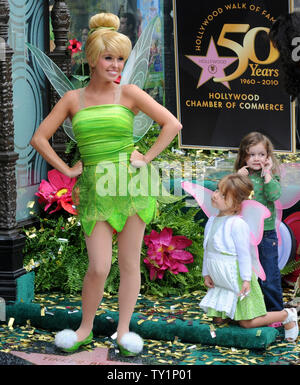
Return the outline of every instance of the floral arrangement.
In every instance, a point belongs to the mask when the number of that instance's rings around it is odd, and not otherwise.
[[[184,249],[192,244],[193,241],[182,235],[173,235],[173,229],[165,227],[160,233],[152,229],[150,234],[144,236],[144,240],[145,244],[148,248],[146,257],[143,262],[148,266],[150,273],[150,280],[158,279],[163,279],[164,275],[167,270],[171,273],[175,275],[179,273],[187,273],[188,269],[185,265],[193,262],[194,258],[192,254]],[[35,195],[39,197],[38,202],[44,206],[45,213],[51,206],[54,207],[48,214],[52,214],[62,209],[68,213],[74,215],[78,215],[72,200],[72,190],[76,182],[76,178],[70,178],[53,168],[48,174],[48,181],[42,179],[38,191]],[[68,218],[68,222],[73,222],[75,221]],[[63,239],[68,243],[68,239],[60,238]]]
[[[27,270],[36,269],[35,288],[37,292],[56,290],[66,293],[78,293],[82,288],[82,283],[88,264],[88,257],[83,233],[72,200],[71,191],[76,179],[69,179],[55,169],[48,172],[48,181],[42,181],[36,194],[39,198],[38,202],[45,206],[40,218],[40,228],[34,227],[24,230],[26,235],[26,245],[24,251],[24,265]],[[141,292],[149,294],[163,296],[171,294],[181,294],[194,290],[198,290],[202,283],[201,270],[203,229],[195,219],[195,215],[199,212],[199,208],[191,208],[187,211],[184,210],[184,202],[180,201],[174,204],[161,204],[155,220],[146,227],[145,244],[143,245],[141,255],[141,273],[142,281]],[[117,239],[114,235],[113,242],[113,248],[112,265],[105,289],[107,293],[116,294],[118,290],[119,278]],[[184,264],[190,264],[189,271]],[[52,211],[46,211],[52,206]]]
[[[74,38],[75,39],[69,40],[70,45],[69,43],[68,49],[71,51],[71,54],[78,53],[80,50],[81,52],[82,43],[78,41]]]
[[[39,196],[38,202],[41,204],[45,204],[44,211],[47,211],[54,203],[56,206],[53,210],[48,213],[51,214],[63,208],[68,213],[76,215],[77,212],[73,204],[72,197],[72,189],[76,182],[76,178],[70,178],[61,173],[58,170],[54,169],[48,172],[48,178],[49,182],[42,180],[39,187],[38,191],[35,195]]]
[[[152,280],[157,278],[162,279],[166,270],[168,270],[175,275],[181,272],[189,272],[185,264],[192,263],[194,259],[191,253],[182,249],[191,245],[193,242],[184,236],[172,236],[173,232],[171,228],[164,228],[159,234],[154,230],[151,231],[150,235],[144,235],[144,242],[148,247],[147,256],[144,260],[150,271],[150,279]]]

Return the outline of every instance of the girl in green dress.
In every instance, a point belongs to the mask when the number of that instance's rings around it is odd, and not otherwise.
[[[80,346],[91,342],[94,317],[102,298],[106,279],[110,270],[112,254],[112,236],[115,228],[118,233],[118,257],[120,272],[119,303],[119,319],[117,331],[117,341],[123,355],[135,355],[143,349],[143,341],[138,335],[129,331],[129,325],[140,288],[140,253],[146,224],[153,218],[156,206],[156,199],[142,191],[137,193],[128,187],[130,183],[125,183],[126,189],[120,181],[125,175],[126,182],[132,180],[132,168],[136,167],[144,170],[150,167],[150,162],[166,148],[181,129],[181,124],[171,113],[138,87],[131,84],[120,86],[114,82],[121,74],[131,50],[131,43],[128,37],[118,32],[119,20],[117,16],[109,13],[101,13],[92,17],[89,24],[90,30],[85,49],[86,55],[91,71],[91,79],[86,89],[68,91],[41,124],[32,139],[31,144],[53,167],[69,177],[79,177],[73,192],[80,219],[85,236],[89,259],[89,266],[83,282],[82,299],[82,323],[76,331],[66,330],[59,332],[56,337],[56,345],[68,352],[75,352]],[[68,166],[55,152],[49,144],[49,140],[68,116],[72,119],[73,128],[82,159],[72,167]],[[160,135],[145,155],[133,148],[133,118],[140,111],[144,112],[162,127]],[[107,184],[114,188],[106,188]]]
[[[204,239],[203,275],[205,285],[209,290],[200,303],[200,307],[204,309],[208,316],[213,317],[216,323],[221,323],[226,318],[230,318],[239,322],[240,326],[247,328],[266,326],[274,322],[282,322],[285,329],[285,338],[292,341],[297,340],[298,334],[297,309],[285,309],[277,311],[266,311],[263,296],[255,274],[252,270],[252,259],[250,247],[250,229],[245,220],[240,216],[242,208],[242,202],[248,198],[253,188],[252,182],[245,176],[237,173],[224,176],[219,183],[218,188],[211,194],[211,206],[219,211],[216,216],[210,216],[205,228]]]
[[[247,176],[253,184],[254,194],[253,198],[268,208],[272,216],[264,220],[264,231],[262,240],[258,247],[260,260],[266,275],[266,281],[258,280],[263,293],[267,311],[278,311],[283,309],[283,301],[280,270],[278,266],[278,238],[276,228],[276,207],[275,203],[281,196],[281,187],[278,169],[279,170],[273,150],[273,146],[269,138],[259,132],[251,132],[244,137],[241,142],[235,165],[235,169],[239,174]]]
[[[236,173],[227,175],[221,179],[216,190],[212,191],[197,183],[182,182],[182,188],[194,197],[204,212],[209,218],[205,227],[203,249],[204,247],[202,274],[204,278],[204,283],[208,290],[199,305],[215,323],[220,324],[227,318],[235,320],[244,328],[254,328],[268,325],[274,322],[282,322],[285,330],[285,339],[295,341],[298,337],[299,331],[296,308],[277,311],[267,311],[264,302],[263,295],[257,280],[257,276],[264,280],[265,274],[259,262],[256,248],[262,233],[264,219],[270,215],[269,210],[257,201],[247,200],[254,186],[247,176]]]

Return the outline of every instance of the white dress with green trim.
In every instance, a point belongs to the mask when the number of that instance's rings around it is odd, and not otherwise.
[[[244,320],[251,319],[266,314],[266,310],[262,293],[256,277],[252,270],[252,266],[250,249],[249,228],[247,224],[241,217],[234,215],[235,216],[210,217],[205,229],[203,267],[202,276],[209,275],[212,279],[215,286],[209,289],[199,305],[205,311],[209,317],[213,317],[230,318],[236,320]],[[243,280],[251,281],[251,290],[249,295],[241,300],[238,295],[241,289]]]

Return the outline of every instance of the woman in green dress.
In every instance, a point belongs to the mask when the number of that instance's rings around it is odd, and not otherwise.
[[[85,50],[91,73],[91,80],[86,88],[67,92],[41,124],[32,139],[31,144],[44,158],[52,166],[69,177],[79,177],[73,191],[74,199],[85,236],[89,259],[89,265],[83,282],[82,299],[82,323],[76,331],[66,330],[59,332],[56,336],[56,345],[68,352],[74,352],[82,345],[90,343],[93,337],[92,330],[95,314],[102,299],[105,282],[110,270],[112,254],[112,237],[114,229],[118,232],[118,258],[120,273],[119,300],[119,319],[117,331],[117,342],[123,355],[135,355],[143,349],[143,342],[140,336],[129,331],[129,325],[140,288],[140,253],[146,224],[151,221],[156,209],[156,198],[148,194],[139,186],[132,187],[134,167],[149,171],[151,161],[165,149],[181,129],[181,124],[171,113],[138,87],[131,84],[120,86],[114,82],[121,74],[131,50],[131,43],[128,37],[118,32],[119,20],[117,16],[109,13],[100,13],[90,19],[90,31]],[[72,167],[68,166],[55,152],[49,144],[49,140],[68,116],[72,119],[73,129],[82,159]],[[140,110],[159,124],[162,129],[156,141],[146,154],[142,154],[133,147],[133,118]]]

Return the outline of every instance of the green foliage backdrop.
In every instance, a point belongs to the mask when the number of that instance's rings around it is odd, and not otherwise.
[[[64,293],[75,293],[81,291],[83,279],[88,265],[88,258],[83,234],[77,218],[66,213],[54,213],[51,218],[45,216],[40,218],[40,228],[33,227],[25,230],[27,237],[26,246],[24,250],[24,265],[29,267],[35,264],[36,268],[35,288],[37,292],[54,291],[58,290]],[[186,249],[194,255],[194,262],[188,265],[189,272],[175,275],[167,271],[162,280],[150,281],[148,269],[143,261],[147,254],[147,247],[143,245],[141,256],[142,293],[163,296],[174,294],[179,295],[199,289],[203,284],[203,280],[201,276],[201,271],[203,252],[202,248],[203,236],[203,227],[194,219],[199,210],[195,207],[184,211],[184,200],[173,204],[159,206],[156,218],[151,224],[147,225],[145,233],[149,234],[152,229],[159,232],[165,227],[171,227],[174,235],[184,235],[193,241],[192,245]],[[114,236],[113,245],[113,254],[111,270],[105,286],[105,292],[112,294],[117,294],[119,283],[119,274],[117,252],[117,236]]]

